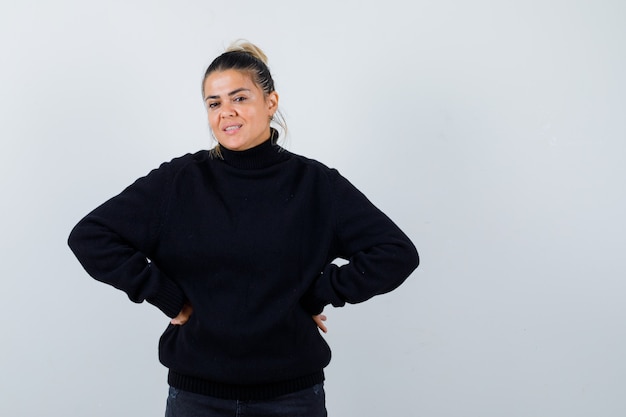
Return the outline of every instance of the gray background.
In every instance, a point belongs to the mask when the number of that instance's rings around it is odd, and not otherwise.
[[[327,371],[327,401],[331,416],[457,416],[470,417],[626,416],[626,361],[625,296],[626,202],[626,4],[621,1],[399,1],[119,1],[95,2],[59,0],[3,2],[0,11],[0,90],[1,272],[0,416],[162,416],[166,394],[166,370],[157,362],[157,340],[168,320],[151,305],[130,303],[124,294],[88,278],[65,244],[70,229],[84,214],[163,161],[212,145],[199,89],[203,70],[233,39],[248,38],[267,52],[290,130],[285,147],[336,167],[405,230],[421,252],[422,265],[399,290],[363,304],[327,310],[334,358]]]

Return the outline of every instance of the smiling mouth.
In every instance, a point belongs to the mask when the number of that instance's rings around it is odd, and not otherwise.
[[[224,129],[224,131],[229,132],[229,131],[233,131],[238,129],[241,128],[242,125],[232,125],[234,126],[229,126]]]

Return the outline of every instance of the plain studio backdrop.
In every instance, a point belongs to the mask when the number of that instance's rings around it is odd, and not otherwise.
[[[327,404],[331,416],[520,417],[626,416],[626,269],[624,265],[626,242],[626,4],[622,1],[493,0],[363,1],[105,1],[4,1],[0,9],[1,272],[0,416],[123,416],[146,417],[163,415],[167,392],[166,371],[157,361],[157,340],[169,320],[150,304],[132,304],[124,294],[93,280],[84,272],[66,245],[67,234],[82,216],[167,159],[212,146],[199,86],[206,66],[234,39],[245,38],[265,49],[290,130],[283,146],[337,168],[410,235],[421,255],[422,265],[397,291],[358,305],[326,309],[333,360],[327,370]]]

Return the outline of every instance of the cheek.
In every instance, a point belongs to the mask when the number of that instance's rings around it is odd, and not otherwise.
[[[212,128],[217,128],[217,122],[218,124],[219,119],[215,114],[215,113],[208,112],[207,117],[209,125]]]

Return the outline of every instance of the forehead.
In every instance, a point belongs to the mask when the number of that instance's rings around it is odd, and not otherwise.
[[[253,90],[259,90],[250,75],[246,72],[231,69],[223,71],[217,71],[212,73],[205,79],[203,88],[205,96],[212,95],[222,95],[227,94],[237,89],[243,88]]]

